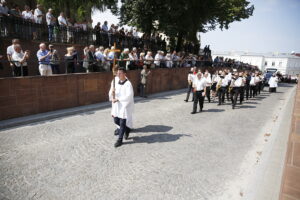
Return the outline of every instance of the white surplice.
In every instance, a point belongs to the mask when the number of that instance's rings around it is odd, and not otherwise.
[[[125,83],[120,85],[119,78],[115,77],[115,97],[118,101],[115,103],[112,102],[112,106],[111,115],[122,119],[126,119],[126,126],[130,128],[134,127],[133,126],[133,117],[132,117],[134,109],[134,93],[133,88],[131,82],[127,79]],[[113,98],[112,94],[113,86],[113,81],[109,92],[109,98],[111,102]]]
[[[278,86],[278,78],[276,77],[272,77],[274,76],[270,77],[269,82],[268,83],[270,88],[277,88]]]

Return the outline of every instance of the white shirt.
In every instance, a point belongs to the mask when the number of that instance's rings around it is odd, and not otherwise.
[[[160,62],[161,58],[160,54],[156,54],[155,58],[153,59],[155,59],[154,64],[156,65],[160,65]]]
[[[26,12],[28,11],[23,11],[22,13],[22,17],[27,20],[33,20],[34,18],[34,17],[31,11]]]
[[[234,87],[241,87],[242,85],[243,80],[242,77],[239,77],[234,81],[233,86]]]
[[[209,72],[208,75],[206,78],[207,86],[206,84],[207,87],[211,86],[212,81],[211,76],[211,75]]]
[[[229,81],[231,81],[232,77],[232,75],[233,74],[229,73],[224,77]]]
[[[255,82],[255,77],[253,76],[251,76],[250,85],[255,86],[256,85]]]
[[[112,106],[111,115],[122,119],[126,119],[126,126],[130,128],[134,127],[133,126],[132,121],[132,117],[134,109],[134,93],[133,88],[131,83],[127,78],[127,81],[123,84],[119,84],[119,82],[118,78],[116,78],[115,87],[115,98],[119,100],[115,103],[112,103]],[[109,98],[111,101],[113,97],[112,95],[113,83],[112,81],[111,86],[109,93]]]
[[[20,61],[23,60],[24,54],[23,52],[17,53],[18,52],[14,52],[12,55],[12,61],[18,61],[13,63],[18,67],[22,66],[21,65]],[[27,66],[27,62],[23,62],[23,66]]]
[[[15,51],[14,49],[14,45],[9,45],[11,46],[7,47],[7,55],[8,55],[12,56]],[[23,53],[23,49],[21,52]]]
[[[35,22],[41,24],[42,22],[42,16],[38,16],[41,15],[43,15],[42,11],[37,8],[36,10],[35,8],[34,14],[34,18]]]
[[[228,80],[225,78],[221,78],[219,75],[217,78],[217,82],[218,84],[221,80],[221,87],[227,87],[228,85]]]
[[[187,80],[191,82],[193,82],[194,77],[193,73],[189,73],[188,75],[188,79]]]
[[[55,23],[55,22],[51,20],[55,17],[49,12],[46,14],[46,19],[47,25],[54,25]]]
[[[194,82],[193,83],[194,87],[196,90],[197,91],[201,91],[205,89],[206,88],[206,84],[207,84],[206,78],[202,77],[200,80],[198,77],[196,77]]]
[[[272,77],[274,76],[270,77],[269,82],[268,83],[270,88],[277,88],[278,86],[278,78],[276,77]]]
[[[58,17],[58,22],[60,26],[66,26],[67,22],[65,18],[61,16]]]

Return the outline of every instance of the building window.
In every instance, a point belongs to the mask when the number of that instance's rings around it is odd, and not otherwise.
[[[272,62],[272,66],[275,66],[275,62]]]
[[[281,67],[282,66],[282,62],[279,62],[279,66]]]
[[[268,64],[267,60],[265,63],[265,66],[269,65]]]

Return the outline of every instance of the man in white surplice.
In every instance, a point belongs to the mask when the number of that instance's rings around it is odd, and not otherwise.
[[[115,144],[115,147],[120,147],[123,143],[123,137],[125,133],[125,139],[128,139],[129,133],[132,128],[132,116],[134,108],[134,93],[133,88],[131,83],[126,76],[126,70],[123,68],[119,68],[117,74],[117,78],[115,78],[115,90],[114,90],[113,85],[112,83],[109,93],[109,98],[111,102],[112,100],[112,106],[111,115],[113,116],[115,124],[119,127],[117,130],[119,138]],[[115,98],[113,98],[113,91],[115,91],[115,96]]]

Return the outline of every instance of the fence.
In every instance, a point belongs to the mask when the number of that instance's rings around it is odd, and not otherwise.
[[[45,24],[37,24],[19,17],[9,16],[0,16],[0,37],[18,38],[27,40],[48,41],[55,43],[77,44],[84,45],[90,45],[92,44],[100,46],[101,45],[105,47],[113,46],[114,43],[116,43],[118,47],[123,49],[128,48],[136,47],[141,49],[145,49],[154,51],[161,50],[166,51],[167,47],[166,42],[160,39],[144,39],[125,35],[121,35],[120,33],[101,32],[90,29],[84,30],[81,28],[56,26],[48,26]],[[187,43],[184,47],[184,51],[191,53],[198,54],[199,49],[199,45],[194,45],[191,43]]]

